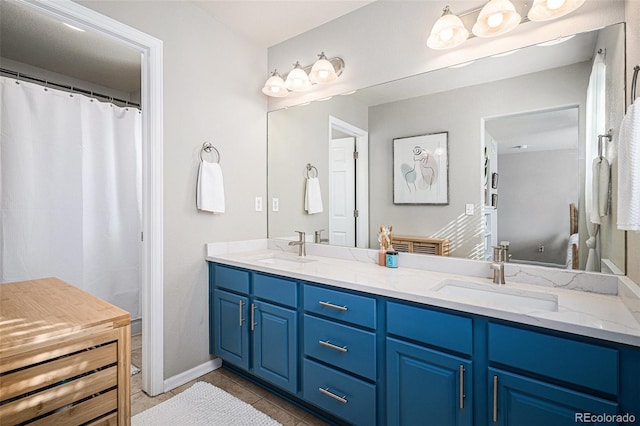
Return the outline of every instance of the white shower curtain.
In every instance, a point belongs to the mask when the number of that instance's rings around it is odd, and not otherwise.
[[[99,102],[84,96],[45,88],[41,86],[0,76],[0,209],[0,281],[7,282],[55,276],[130,312],[132,319],[140,317],[140,295],[141,169],[141,113],[135,108],[122,108]]]

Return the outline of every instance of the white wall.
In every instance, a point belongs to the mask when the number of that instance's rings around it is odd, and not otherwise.
[[[208,352],[208,275],[204,254],[204,244],[210,242],[262,238],[266,238],[266,212],[253,211],[254,196],[266,197],[266,102],[260,94],[267,62],[266,51],[234,33],[190,2],[157,1],[151,2],[117,1],[82,1],[81,4],[149,34],[163,41],[164,75],[164,260],[164,376],[168,378],[210,360]],[[226,192],[226,214],[218,215],[198,212],[195,207],[195,189],[199,151],[204,141],[211,141],[220,152]]]
[[[636,0],[625,0],[626,19],[627,23],[626,30],[626,46],[627,50],[626,59],[626,79],[627,83],[626,88],[626,96],[625,105],[630,105],[631,88],[631,84],[633,72],[633,67],[640,64],[640,3]],[[636,283],[640,284],[640,232],[627,231],[627,275]],[[637,89],[640,94],[640,82]]]
[[[561,19],[544,23],[528,22],[507,35],[488,39],[475,38],[454,49],[439,51],[430,49],[425,45],[430,29],[442,12],[442,8],[446,3],[433,1],[379,0],[312,30],[270,48],[268,57],[269,67],[263,71],[266,79],[267,70],[277,69],[285,73],[297,59],[304,65],[312,64],[318,52],[325,51],[329,57],[340,56],[345,60],[346,67],[342,76],[333,84],[316,87],[311,91],[301,94],[292,94],[285,98],[273,98],[268,101],[271,110],[361,88],[471,60],[552,39],[564,35],[587,31],[624,21],[624,0],[588,0],[581,8]],[[483,5],[485,0],[459,0],[451,3],[452,11],[462,13]],[[637,0],[627,0],[627,4],[635,2],[637,8]]]
[[[430,236],[448,238],[451,243],[451,256],[481,259],[483,252],[481,207],[483,203],[481,189],[483,158],[481,136],[481,119],[486,118],[569,105],[578,105],[583,112],[590,68],[590,64],[586,62],[486,84],[472,86],[369,108],[370,168],[370,221],[371,225],[387,223],[394,225],[394,232],[400,235]],[[434,206],[393,205],[392,193],[392,142],[394,138],[448,131],[449,161],[449,206]],[[475,204],[475,216],[465,216],[466,203]]]

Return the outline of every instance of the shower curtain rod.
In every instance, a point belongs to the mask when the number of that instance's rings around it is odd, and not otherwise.
[[[73,92],[88,95],[91,97],[103,98],[108,100],[111,102],[119,102],[125,106],[130,106],[140,108],[140,104],[106,95],[96,92],[87,90],[72,86],[56,83],[35,77],[19,72],[3,68],[0,68],[0,73],[10,75],[16,77],[16,79],[30,80],[38,83],[42,83],[46,86],[50,86]]]

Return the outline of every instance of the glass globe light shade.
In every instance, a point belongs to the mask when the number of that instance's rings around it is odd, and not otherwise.
[[[317,56],[319,56],[319,58],[314,64],[309,74],[309,78],[312,83],[328,83],[334,81],[338,77],[335,69],[332,63],[328,60],[323,52]]]
[[[546,21],[558,18],[572,12],[577,9],[585,3],[585,0],[534,0],[533,4],[527,15],[530,21]]]
[[[271,77],[266,81],[262,91],[265,95],[273,97],[286,97],[289,93],[285,86],[285,82],[281,77],[275,70]]]
[[[464,26],[460,18],[450,12],[448,5],[443,11],[443,15],[437,20],[432,29],[429,37],[427,41],[427,46],[436,50],[440,50],[452,48],[457,46],[464,42],[468,38],[469,32]]]
[[[294,67],[287,76],[285,83],[285,87],[289,90],[297,92],[300,92],[309,90],[311,86],[311,83],[307,74],[302,68],[297,61]]]
[[[490,0],[482,9],[472,29],[473,34],[479,37],[491,37],[504,34],[516,28],[521,21],[521,17],[517,12],[513,4],[508,0]]]

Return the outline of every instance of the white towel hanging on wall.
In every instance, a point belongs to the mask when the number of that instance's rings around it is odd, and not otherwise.
[[[218,163],[212,163],[205,161],[201,161],[198,172],[196,195],[196,203],[199,210],[217,213],[225,213],[225,200],[223,178],[222,170]]]
[[[634,102],[629,108],[621,123],[618,152],[618,191],[617,228],[623,230],[640,231],[640,106],[638,102]]]
[[[305,206],[305,209],[308,214],[312,214],[319,213],[323,212],[323,205],[322,201],[320,185],[318,177],[306,178]]]

